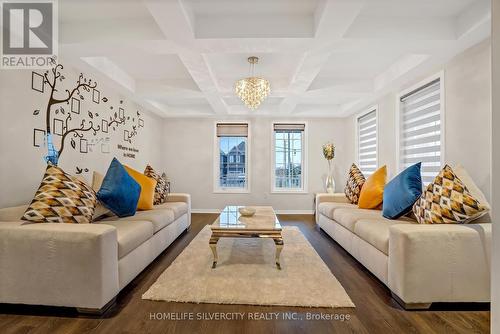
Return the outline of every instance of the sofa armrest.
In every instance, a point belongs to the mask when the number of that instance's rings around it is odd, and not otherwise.
[[[167,197],[167,202],[183,202],[187,204],[188,208],[188,213],[187,211],[188,219],[188,226],[190,226],[191,222],[191,198],[190,194],[184,193],[170,193]]]
[[[118,266],[117,233],[114,227],[102,224],[75,224],[53,223],[23,224],[19,222],[2,222],[0,228],[0,303],[14,303],[38,305],[61,306],[96,309],[100,309],[116,296],[119,291],[118,278]]]
[[[316,223],[318,223],[319,215],[319,205],[324,202],[348,203],[350,203],[350,202],[344,193],[334,193],[332,194],[328,193],[317,193],[315,199],[315,209]]]
[[[190,205],[191,199],[190,194],[184,193],[169,193],[167,197],[167,202],[184,202]]]
[[[443,225],[396,224],[390,227],[389,234],[389,241],[388,286],[399,298],[406,303],[459,302],[486,302],[490,300],[490,262],[491,224]]]

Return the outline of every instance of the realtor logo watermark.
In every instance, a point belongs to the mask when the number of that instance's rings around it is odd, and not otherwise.
[[[55,60],[57,56],[58,36],[57,11],[57,1],[12,1],[4,0],[0,2],[1,6],[1,15],[2,41],[1,60],[0,67],[3,69],[46,69],[50,68],[55,64]]]

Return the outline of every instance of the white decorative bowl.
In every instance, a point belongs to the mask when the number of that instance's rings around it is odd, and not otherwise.
[[[249,217],[254,215],[256,211],[256,209],[255,208],[247,207],[241,207],[238,209],[240,214],[245,217]]]

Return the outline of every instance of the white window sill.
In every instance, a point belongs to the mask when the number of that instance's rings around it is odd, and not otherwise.
[[[246,189],[232,189],[226,190],[222,189],[218,189],[216,190],[215,190],[211,193],[218,194],[246,194],[250,193],[250,190]]]
[[[296,190],[288,189],[286,190],[273,190],[272,189],[271,194],[299,194],[303,195],[305,194],[309,194],[309,192],[305,190]]]

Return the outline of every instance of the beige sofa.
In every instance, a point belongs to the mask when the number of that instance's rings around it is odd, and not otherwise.
[[[113,217],[91,224],[62,224],[58,223],[24,224],[19,219],[27,206],[0,209],[0,303],[25,304],[76,307],[80,312],[101,313],[112,304],[116,295],[145,268],[183,232],[191,225],[191,209],[190,196],[186,194],[170,194],[167,202],[148,211],[138,211],[135,216],[123,218]]]
[[[427,308],[434,302],[490,302],[491,223],[482,223],[459,225],[421,225],[408,218],[389,220],[382,217],[381,211],[360,209],[355,205],[350,204],[344,194],[317,194],[316,199],[316,221],[318,226],[368,269],[390,289],[395,299],[407,309],[418,308]]]

